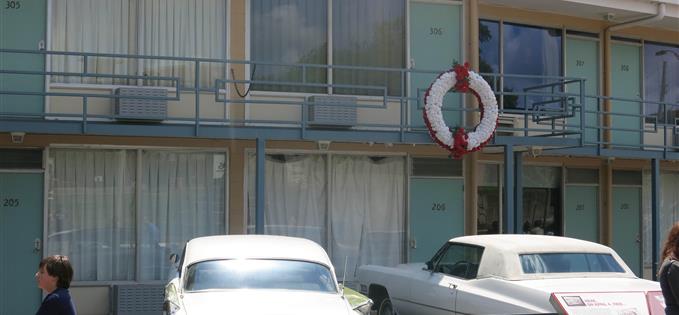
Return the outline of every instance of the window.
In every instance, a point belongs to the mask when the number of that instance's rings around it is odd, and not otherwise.
[[[544,273],[562,273],[585,272],[616,272],[621,273],[625,271],[610,254],[586,253],[540,253],[538,254],[523,254],[519,255],[523,272],[527,274]]]
[[[480,68],[482,72],[490,72],[501,73],[505,75],[501,85],[490,78],[486,78],[492,86],[498,86],[495,90],[507,93],[502,100],[503,109],[521,109],[538,110],[557,105],[549,102],[550,98],[539,96],[524,96],[523,93],[548,93],[552,88],[562,90],[561,82],[557,79],[526,77],[521,76],[562,76],[563,42],[563,33],[561,29],[546,28],[509,23],[502,23],[480,19],[479,30]],[[537,88],[539,85],[550,84],[548,88]],[[502,42],[499,38],[502,33]]]
[[[51,35],[50,50],[58,51],[179,57],[226,59],[226,0],[195,0],[191,1],[177,0],[160,1],[154,0],[52,0]],[[168,79],[158,80],[150,79],[112,78],[111,75],[133,75],[149,77],[179,77],[181,87],[194,87],[195,65],[193,61],[181,61],[155,58],[149,59],[98,57],[87,58],[87,73],[100,74],[104,77],[52,76],[51,82],[70,83],[173,86],[173,81]],[[51,55],[51,71],[81,73],[84,69],[84,59],[80,56],[65,56]],[[213,88],[215,79],[225,77],[224,66],[220,63],[202,62],[200,68],[200,86]]]
[[[402,87],[399,71],[348,69],[340,66],[378,67],[400,69],[405,66],[405,1],[381,0],[364,1],[358,0],[299,0],[251,0],[251,60],[261,63],[252,66],[253,80],[267,82],[253,85],[254,90],[326,93],[330,83],[335,94],[383,95],[385,86],[389,95],[400,95]],[[326,63],[341,67],[325,68]],[[317,66],[302,67],[301,64],[313,64]]]
[[[401,157],[382,157],[376,156],[267,154],[265,165],[265,188],[264,233],[269,234],[302,237],[315,241],[327,250],[339,276],[343,275],[346,260],[346,279],[351,281],[356,274],[358,266],[366,264],[395,265],[402,262],[405,236],[405,208],[404,204],[405,182],[405,159]],[[253,153],[248,163],[248,177],[249,233],[254,233],[256,192],[255,185],[255,157]]]
[[[481,258],[483,254],[484,248],[477,246],[449,243],[445,249],[439,252],[438,256],[434,258],[433,264],[434,272],[438,272],[464,279],[472,279],[476,278]]]
[[[338,292],[331,271],[325,266],[316,263],[303,261],[254,259],[235,259],[233,260],[221,260],[198,262],[188,267],[186,277],[185,287],[187,291],[235,289],[255,289],[298,290],[331,293]]]
[[[68,255],[76,267],[74,277],[75,281],[128,281],[165,280],[172,268],[168,258],[170,253],[178,253],[187,240],[199,236],[225,233],[225,179],[224,168],[225,154],[216,152],[194,152],[150,150],[122,150],[52,149],[49,158],[49,183],[47,253]]]
[[[652,123],[659,122],[657,123],[677,124],[679,117],[679,46],[653,43],[644,43],[644,100],[661,103],[647,103],[645,106],[645,113],[647,117],[647,122]]]
[[[500,219],[501,209],[500,209],[502,197],[502,184],[500,183],[501,165],[493,164],[479,164],[479,170],[477,174],[477,180],[479,184],[477,191],[478,198],[477,205],[478,212],[477,225],[478,234],[497,234],[501,232]]]
[[[532,166],[524,166],[523,171],[523,233],[534,234],[557,235],[562,235],[561,174],[560,168],[556,167]]]

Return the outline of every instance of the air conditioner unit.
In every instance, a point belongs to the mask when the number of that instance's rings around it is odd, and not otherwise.
[[[516,128],[517,117],[503,115],[499,115],[497,123],[496,132],[496,136],[514,136],[516,132],[513,128]],[[504,129],[510,129],[508,130],[502,130]]]
[[[356,97],[319,95],[307,97],[308,109],[308,124],[318,126],[343,127],[348,127],[355,126],[357,121],[357,113],[356,106],[357,102]]]
[[[117,119],[132,120],[163,120],[167,118],[167,90],[163,88],[132,87],[115,88],[115,95],[127,96],[123,98],[115,98],[115,114]],[[137,96],[142,98],[135,98]]]
[[[159,315],[163,314],[163,306],[165,290],[163,285],[146,285],[130,284],[128,285],[114,285],[113,288],[112,310],[114,315]]]

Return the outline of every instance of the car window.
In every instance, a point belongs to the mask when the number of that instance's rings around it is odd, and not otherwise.
[[[523,254],[519,255],[523,272],[528,274],[541,273],[558,273],[581,272],[624,272],[623,268],[610,254],[602,253],[536,253],[532,254]]]
[[[338,292],[337,288],[330,270],[325,266],[316,263],[300,261],[282,260],[247,259],[234,259],[230,260],[216,260],[196,263],[188,267],[186,274],[185,289],[191,291],[218,289],[279,289],[330,292]]]
[[[465,279],[472,279],[476,278],[480,261],[483,253],[483,247],[462,244],[450,243],[438,256],[436,261],[434,263],[434,272],[438,272]]]

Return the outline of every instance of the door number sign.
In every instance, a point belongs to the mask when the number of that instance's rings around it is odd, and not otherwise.
[[[3,198],[1,199],[0,200],[0,206],[5,207],[12,208],[21,206],[20,205],[20,200],[17,198]]]

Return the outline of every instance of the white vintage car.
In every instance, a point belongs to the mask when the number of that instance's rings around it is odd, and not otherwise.
[[[405,264],[392,267],[368,265],[360,267],[358,275],[361,293],[368,295],[375,303],[374,308],[379,315],[391,314],[406,315],[480,314],[526,314],[533,313],[592,314],[655,314],[663,312],[664,304],[658,283],[636,277],[619,256],[611,248],[595,243],[564,237],[537,235],[479,235],[452,238],[426,263]]]
[[[232,314],[244,314],[315,315],[319,314],[336,315],[356,315],[369,311],[371,303],[367,298],[353,307],[343,294],[335,276],[335,271],[324,249],[312,241],[294,237],[255,235],[227,235],[195,238],[187,243],[178,266],[177,276],[167,284],[166,288],[164,308],[166,313],[187,315]]]

